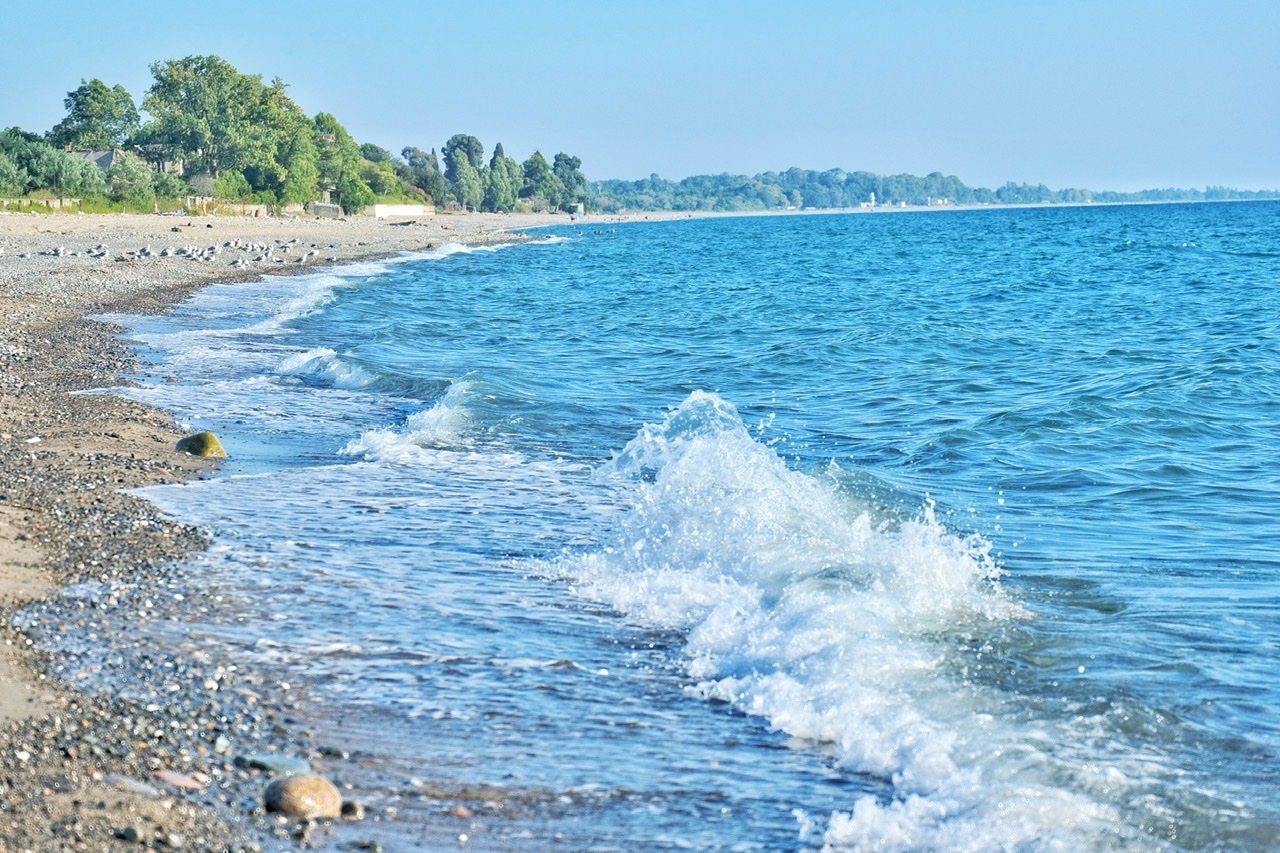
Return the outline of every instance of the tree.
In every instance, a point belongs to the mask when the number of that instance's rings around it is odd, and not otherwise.
[[[365,159],[374,163],[390,163],[393,158],[391,152],[372,143],[364,143],[359,146],[361,156]]]
[[[454,196],[460,205],[467,209],[477,209],[481,206],[484,195],[483,181],[479,172],[473,165],[468,157],[460,157],[455,160],[456,178],[453,184]]]
[[[376,201],[375,193],[359,175],[363,162],[358,145],[333,115],[321,112],[315,118],[314,122],[317,141],[318,158],[317,162],[319,182],[323,186],[332,186],[339,193],[339,202],[346,213],[355,213]]]
[[[159,198],[172,199],[181,197],[190,194],[190,188],[177,176],[171,173],[151,171],[154,195]]]
[[[6,152],[0,150],[0,194],[9,195],[17,195],[24,192],[27,182],[27,175]]]
[[[523,175],[519,162],[506,156],[502,144],[498,142],[486,171],[485,193],[481,208],[487,211],[511,211],[514,207],[520,190],[523,186]]]
[[[277,202],[283,204],[303,203],[319,198],[319,178],[317,140],[315,123],[287,96],[285,83],[277,78],[270,87],[262,90],[257,133],[264,138],[259,159],[246,165],[244,172],[255,194],[271,193]]]
[[[581,170],[581,159],[561,152],[555,155],[552,171],[563,187],[563,193],[558,206],[567,210],[581,204],[585,209],[590,203],[590,190],[589,185]]]
[[[480,140],[473,136],[462,134],[455,134],[445,143],[442,152],[445,163],[445,178],[452,185],[458,183],[458,175],[459,161],[465,158],[477,173],[483,166],[484,148]]]
[[[413,147],[405,147],[401,152],[401,156],[405,159],[408,172],[408,182],[422,190],[436,203],[444,204],[449,197],[446,181],[440,169],[438,158],[434,149],[429,152]]]
[[[48,133],[48,142],[57,147],[104,150],[123,146],[140,128],[139,115],[131,95],[120,85],[109,88],[100,79],[82,80],[79,87],[68,94],[63,103],[69,114]]]
[[[252,187],[244,174],[238,171],[226,171],[215,180],[213,186],[214,195],[220,198],[236,201],[245,200],[252,194]]]
[[[270,129],[267,91],[259,76],[244,75],[220,57],[210,55],[154,63],[150,68],[155,81],[143,102],[143,108],[155,119],[147,127],[147,138],[166,146],[172,154],[216,178],[226,169],[240,170],[249,165],[267,160],[274,142]],[[276,81],[277,90],[283,92],[283,84]]]
[[[404,196],[404,184],[389,161],[376,162],[365,159],[359,171],[360,177],[377,196]]]
[[[102,171],[95,164],[53,147],[36,135],[13,127],[0,134],[0,154],[13,168],[3,165],[4,179],[16,194],[25,194],[40,190],[51,190],[59,196],[103,196],[107,190]]]
[[[540,152],[536,150],[522,165],[524,180],[524,186],[520,193],[520,197],[540,202],[550,209],[559,209],[564,195],[564,186]]]
[[[150,205],[155,199],[152,169],[142,160],[131,153],[117,158],[107,173],[108,194],[115,201],[127,201],[136,206]]]

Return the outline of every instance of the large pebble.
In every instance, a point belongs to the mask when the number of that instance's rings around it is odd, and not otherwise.
[[[213,433],[205,431],[185,437],[178,442],[176,449],[194,456],[205,458],[227,458],[227,453],[220,441]]]
[[[329,780],[317,774],[305,773],[276,779],[267,788],[264,795],[264,804],[267,811],[279,813],[292,818],[301,820],[338,818],[342,813],[342,799],[339,791]]]

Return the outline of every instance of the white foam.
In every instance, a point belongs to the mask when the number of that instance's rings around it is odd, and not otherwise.
[[[982,637],[1028,615],[996,583],[1000,573],[983,538],[947,532],[927,503],[915,519],[877,519],[838,488],[838,478],[794,472],[769,448],[753,440],[731,404],[712,394],[695,392],[661,424],[646,426],[601,473],[626,494],[629,508],[601,550],[564,557],[547,570],[572,580],[579,594],[608,604],[645,623],[684,632],[692,692],[765,718],[775,728],[829,752],[846,771],[890,785],[891,797],[860,796],[830,818],[822,841],[837,849],[987,849],[1035,843],[1041,850],[1117,837],[1118,810],[1089,796],[1077,762],[1055,757],[1056,743],[1080,741],[1059,727],[1011,717],[998,690],[958,676],[948,658],[960,638]]]
[[[423,448],[466,447],[472,443],[468,434],[470,416],[466,402],[471,385],[465,380],[451,384],[442,397],[431,406],[408,416],[402,429],[381,429],[368,431],[342,448],[341,455],[359,456],[369,461],[407,462],[420,459]]]
[[[339,357],[335,351],[329,348],[321,347],[294,354],[284,359],[277,371],[282,376],[312,377],[335,387],[349,390],[367,387],[374,379],[369,373]]]

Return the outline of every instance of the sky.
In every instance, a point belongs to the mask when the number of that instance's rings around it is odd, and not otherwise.
[[[65,116],[64,98],[86,78],[124,86],[140,104],[152,80],[152,62],[215,53],[245,73],[281,79],[306,113],[332,112],[357,140],[398,152],[406,146],[438,149],[454,133],[468,133],[520,160],[539,150],[549,159],[560,150],[579,157],[590,180],[729,173],[750,175],[793,168],[955,175],[970,186],[998,187],[1008,181],[1105,190],[1222,185],[1245,189],[1280,189],[1280,3],[1275,0],[742,0],[558,0],[550,3],[411,0],[316,3],[287,0],[219,0],[209,3],[0,0],[0,125],[44,133]]]

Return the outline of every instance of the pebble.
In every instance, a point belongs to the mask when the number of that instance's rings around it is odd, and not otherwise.
[[[342,812],[342,798],[337,788],[327,779],[317,774],[305,773],[276,779],[266,789],[264,796],[264,805],[267,811],[302,820],[338,818]]]
[[[206,431],[187,436],[177,442],[176,449],[181,452],[203,458],[227,458],[227,452],[215,434]]]
[[[310,773],[311,769],[309,762],[303,759],[272,754],[249,754],[237,756],[234,762],[237,767],[261,770],[280,776],[285,776]]]

